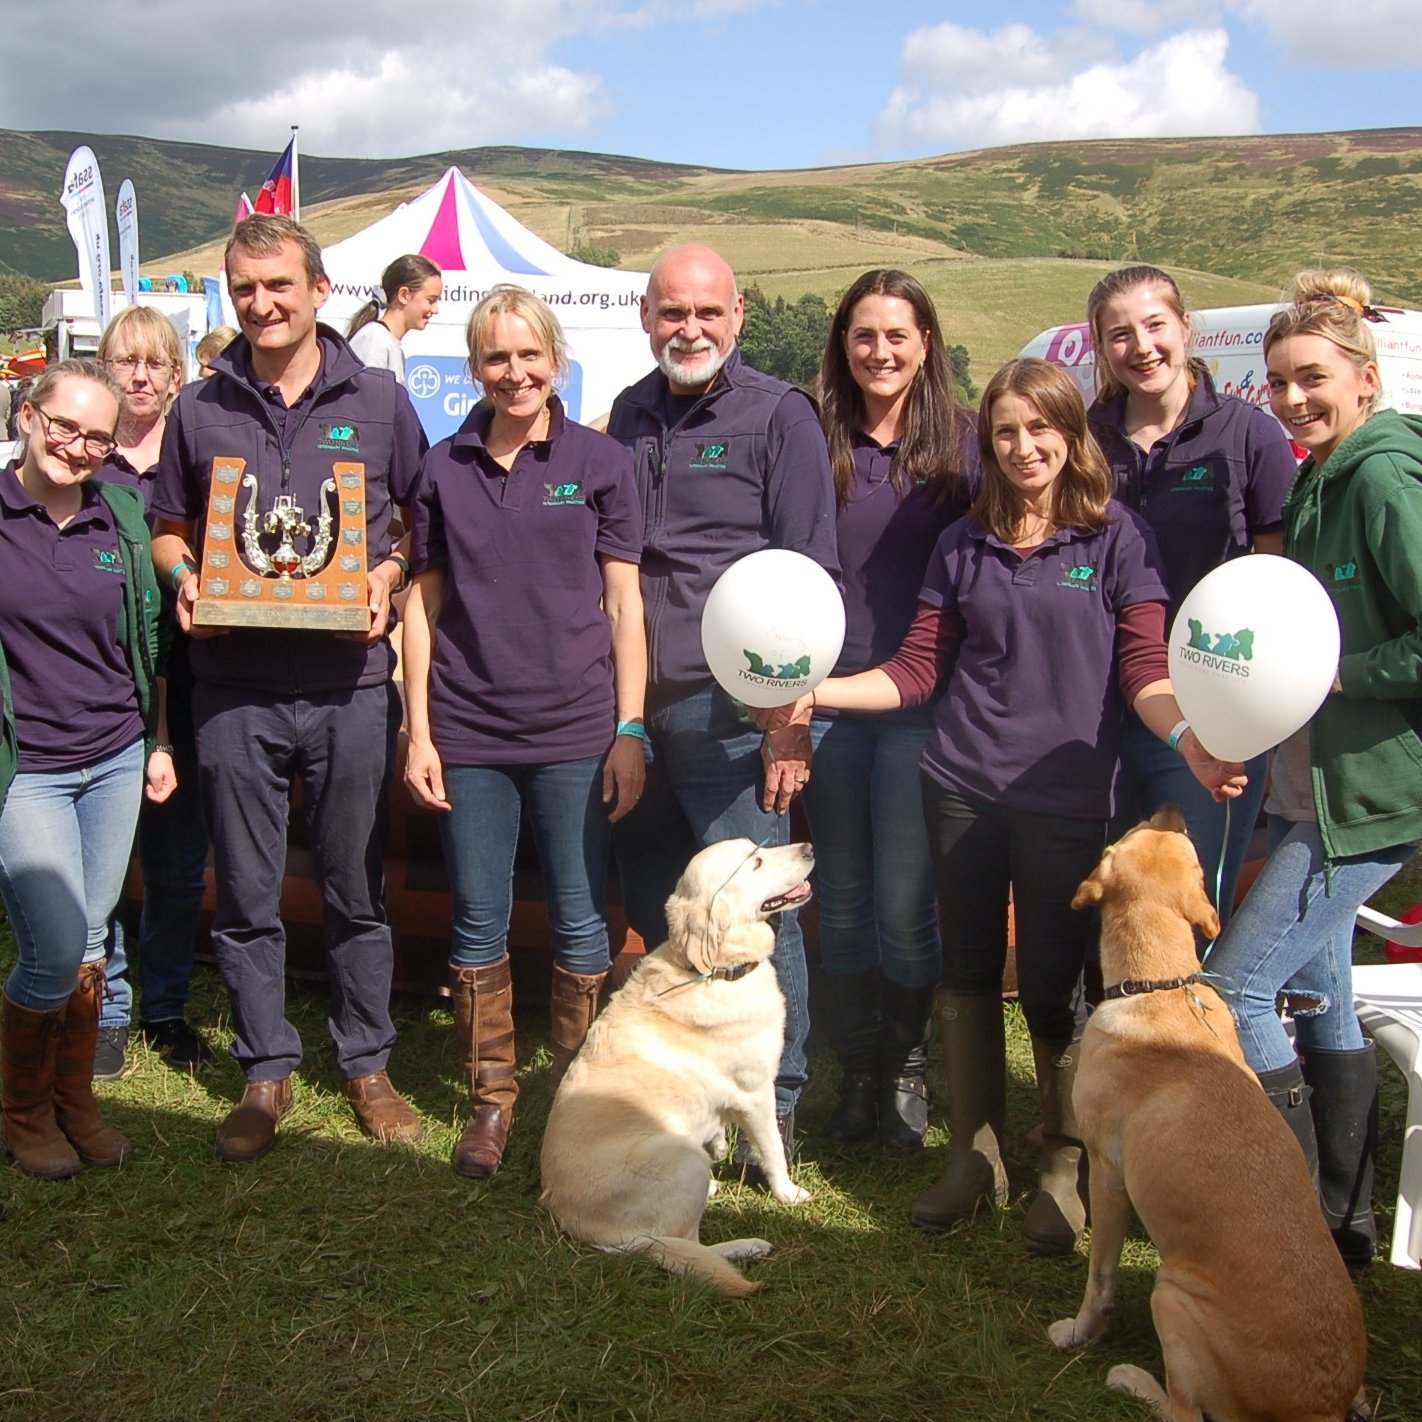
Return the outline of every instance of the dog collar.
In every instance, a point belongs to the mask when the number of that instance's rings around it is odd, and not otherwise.
[[[1190,975],[1167,980],[1126,980],[1114,986],[1106,988],[1104,994],[1104,1000],[1112,1000],[1160,991],[1173,990],[1203,981],[1202,975],[1198,972]]]
[[[710,980],[735,981],[745,976],[759,965],[757,959],[730,967],[719,967],[712,970],[706,975]]]

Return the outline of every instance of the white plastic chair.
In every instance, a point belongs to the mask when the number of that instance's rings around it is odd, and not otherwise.
[[[1408,1085],[1408,1100],[1399,1186],[1390,1261],[1399,1268],[1422,1269],[1422,962],[1354,966],[1353,987],[1359,1019],[1373,1038],[1388,1052],[1402,1071]],[[1359,926],[1406,946],[1422,946],[1422,925],[1403,925],[1364,906],[1358,913]]]

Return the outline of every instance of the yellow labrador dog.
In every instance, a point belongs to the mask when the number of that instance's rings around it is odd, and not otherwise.
[[[1114,1299],[1116,1273],[1132,1205],[1161,1255],[1151,1306],[1165,1361],[1167,1389],[1141,1368],[1121,1364],[1108,1372],[1108,1385],[1144,1400],[1166,1422],[1246,1422],[1342,1422],[1361,1400],[1366,1344],[1360,1303],[1327,1229],[1301,1151],[1243,1059],[1230,1012],[1216,990],[1199,980],[1192,925],[1214,938],[1220,928],[1179,809],[1168,806],[1113,845],[1073,899],[1073,907],[1102,906],[1101,963],[1108,996],[1087,1024],[1073,1100],[1090,1163],[1091,1245],[1088,1281],[1079,1313],[1050,1326],[1049,1339],[1062,1350],[1078,1348],[1103,1334]]]
[[[724,1151],[726,1126],[735,1124],[755,1147],[775,1199],[790,1206],[805,1203],[811,1195],[791,1182],[775,1117],[774,1079],[783,1046],[785,1006],[770,959],[775,944],[772,916],[809,900],[813,850],[805,844],[762,850],[749,840],[729,840],[705,848],[692,860],[668,903],[669,941],[646,957],[596,1020],[554,1098],[542,1147],[542,1203],[566,1233],[610,1252],[643,1253],[666,1269],[700,1277],[727,1294],[743,1296],[758,1289],[731,1261],[766,1257],[773,1247],[762,1239],[740,1239],[708,1247],[699,1242],[700,1221],[712,1188],[711,1165]]]

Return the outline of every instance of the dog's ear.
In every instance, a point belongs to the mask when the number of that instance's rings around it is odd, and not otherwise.
[[[1101,861],[1091,875],[1080,884],[1071,902],[1071,908],[1081,910],[1101,903],[1104,897],[1104,891],[1110,869],[1111,851],[1108,847]]]
[[[1218,938],[1222,930],[1219,917],[1204,888],[1202,870],[1183,893],[1181,908],[1184,917],[1211,941]]]
[[[667,903],[669,942],[675,954],[692,971],[699,974],[708,973],[719,964],[722,943],[728,930],[732,915],[730,903],[721,894],[713,895],[709,903],[702,897],[683,893],[680,886]]]
[[[1187,833],[1187,826],[1183,811],[1175,803],[1166,803],[1159,807],[1149,821],[1150,826],[1155,830]]]

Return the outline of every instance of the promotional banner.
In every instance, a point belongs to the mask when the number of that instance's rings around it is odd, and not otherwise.
[[[106,327],[111,314],[110,258],[107,214],[101,177],[96,157],[89,147],[81,146],[72,153],[67,166],[61,200],[67,215],[67,224],[78,255],[78,273],[81,287],[90,295],[100,330]]]
[[[122,289],[128,303],[135,302],[139,286],[139,242],[136,194],[131,180],[125,178],[119,190],[115,210],[119,249],[119,266]]]

